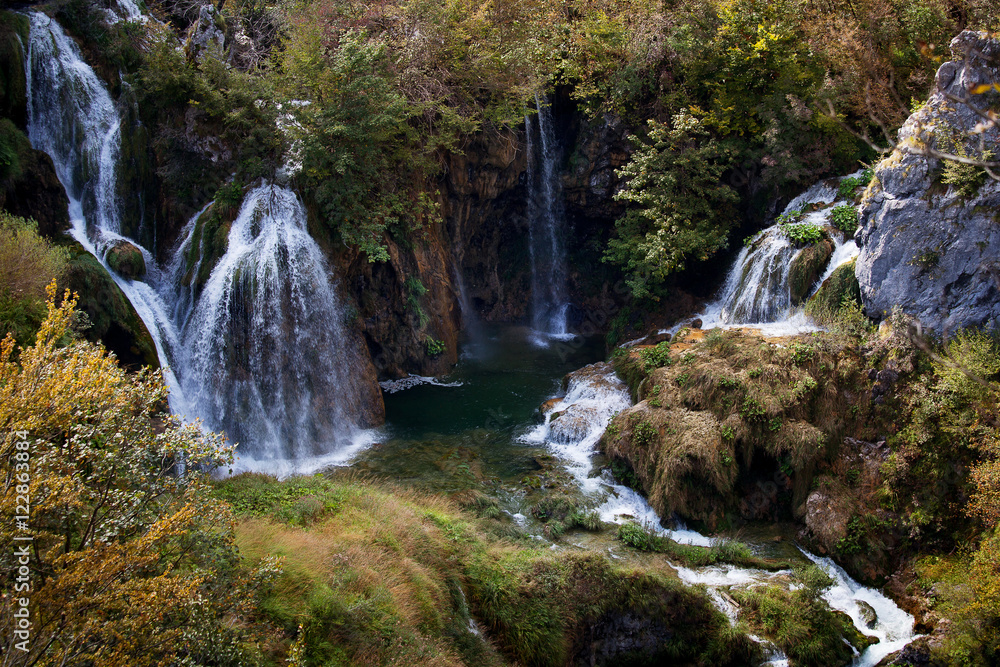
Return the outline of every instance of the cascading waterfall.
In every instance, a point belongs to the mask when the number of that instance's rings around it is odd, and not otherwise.
[[[772,325],[767,328],[778,334],[815,329],[792,305],[789,284],[789,273],[794,261],[802,250],[793,245],[782,231],[778,223],[764,230],[747,246],[742,249],[736,259],[717,300],[701,316],[704,327],[735,325]],[[820,182],[792,200],[786,207],[783,213],[802,210],[807,204],[822,204],[824,208],[807,213],[798,224],[829,227],[834,250],[823,275],[813,288],[813,292],[842,264],[858,255],[858,247],[852,239],[844,239],[829,223],[830,210],[837,201],[837,189],[826,182]]]
[[[304,206],[290,189],[265,183],[248,193],[229,233],[227,253],[219,260],[196,303],[178,309],[179,322],[183,322],[183,348],[177,359],[185,370],[181,382],[185,392],[207,422],[241,442],[253,443],[250,453],[257,459],[307,458],[338,448],[352,439],[355,417],[362,409],[355,403],[364,393],[358,383],[356,352],[344,346],[346,314],[336,295],[322,251],[307,232]],[[183,256],[187,249],[182,242],[176,253]]]
[[[563,336],[567,335],[566,260],[563,242],[565,219],[558,169],[560,150],[554,134],[551,110],[536,97],[537,121],[530,115],[525,118],[528,160],[526,173],[528,192],[529,240],[532,280],[532,326],[535,331],[551,336]]]
[[[545,446],[562,459],[567,470],[573,475],[584,494],[592,498],[602,521],[612,523],[638,522],[679,543],[707,547],[713,544],[713,539],[681,526],[674,530],[663,528],[655,511],[639,493],[616,482],[607,471],[595,476],[592,469],[598,442],[614,414],[631,405],[628,389],[616,375],[611,364],[600,362],[571,373],[564,397],[549,407],[543,423],[528,430],[521,438],[525,443]],[[879,640],[859,654],[853,662],[854,667],[872,667],[916,638],[913,632],[914,618],[876,590],[862,586],[828,558],[821,558],[803,551],[803,555],[829,574],[834,584],[822,594],[829,606],[850,616],[858,630]],[[750,587],[768,583],[786,586],[792,571],[771,572],[728,564],[695,568],[671,564],[685,584],[705,586],[717,607],[734,622],[738,620],[738,611],[724,594],[729,587]],[[766,655],[764,665],[788,667],[787,657],[768,641],[754,637],[762,646]],[[874,625],[868,625],[863,616],[860,602],[868,605],[877,613]]]
[[[127,238],[143,254],[148,271],[144,280],[124,280],[108,267],[103,256],[121,237],[117,188],[121,132],[119,112],[105,87],[55,20],[31,11],[27,66],[29,137],[34,147],[49,154],[70,201],[71,234],[108,269],[150,331],[168,382],[171,410],[188,418],[200,418],[210,428],[223,430],[241,445],[241,456],[276,465],[278,461],[329,453],[357,440],[357,422],[365,392],[356,369],[360,359],[354,346],[345,344],[345,310],[337,298],[321,250],[307,233],[304,207],[292,191],[265,183],[249,193],[230,231],[228,249],[214,269],[200,295],[184,282],[188,255],[195,257],[194,272],[200,267],[200,248],[191,249],[200,212],[186,226],[174,254],[162,271],[146,248]]]

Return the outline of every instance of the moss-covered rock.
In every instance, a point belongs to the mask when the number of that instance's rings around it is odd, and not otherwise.
[[[602,442],[605,453],[614,460],[624,460],[633,471],[652,505],[662,517],[676,513],[716,530],[741,520],[801,517],[816,466],[833,452],[847,431],[864,430],[869,398],[857,389],[868,382],[858,355],[835,336],[814,335],[769,340],[751,330],[714,330],[672,343],[668,363],[660,364],[654,348],[634,349],[616,361],[616,369],[624,370],[639,403],[615,417]]]
[[[27,136],[9,118],[0,118],[0,207],[15,215],[36,220],[41,235],[56,239],[69,228],[68,199],[55,171],[51,158],[46,153],[33,149]]]
[[[808,302],[806,306],[806,312],[813,319],[822,324],[829,323],[845,301],[860,303],[861,294],[859,284],[855,274],[855,260],[851,260],[835,269],[831,276],[823,283],[815,295]]]
[[[789,286],[791,303],[796,306],[800,304],[807,298],[812,287],[822,274],[834,251],[833,242],[829,238],[825,238],[819,242],[811,244],[802,249],[792,262],[789,271]]]
[[[0,116],[10,119],[18,128],[25,129],[27,121],[27,108],[25,64],[22,44],[28,44],[29,23],[25,15],[3,10],[0,14]]]
[[[120,240],[110,247],[105,258],[109,266],[122,277],[130,280],[134,280],[145,275],[146,271],[145,259],[140,249],[128,241]]]
[[[89,319],[91,326],[82,333],[89,340],[102,343],[117,356],[121,364],[132,367],[145,366],[160,367],[154,342],[146,327],[128,300],[102,265],[77,242],[70,246],[71,258],[64,275],[66,287],[79,295],[78,309],[86,314]]]

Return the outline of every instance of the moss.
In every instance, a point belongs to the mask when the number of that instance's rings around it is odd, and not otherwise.
[[[484,619],[510,657],[525,665],[562,665],[577,661],[587,664],[626,664],[638,657],[628,648],[640,648],[644,664],[694,663],[720,665],[751,663],[757,650],[743,633],[730,634],[727,620],[713,607],[704,593],[683,587],[674,578],[653,572],[623,570],[613,566],[602,554],[559,554],[504,549],[486,552],[474,559],[468,569],[471,582],[470,589]],[[625,631],[634,641],[623,641],[622,625],[631,625],[633,630]]]
[[[23,15],[3,10],[0,14],[0,116],[10,119],[18,128],[25,129],[27,121],[27,96],[24,55],[22,44],[28,44],[29,26],[28,18]]]
[[[809,586],[793,591],[776,584],[731,590],[731,595],[740,606],[740,620],[748,623],[752,631],[769,639],[787,654],[793,667],[823,667],[850,663],[853,656],[852,645],[860,651],[874,641],[857,632],[848,616],[828,608],[819,598],[819,591]]]
[[[860,303],[860,288],[855,273],[856,260],[852,260],[835,269],[831,276],[823,284],[817,292],[808,302],[805,311],[812,319],[821,324],[830,324],[835,319],[836,315],[845,303]]]
[[[158,368],[159,362],[154,342],[141,319],[104,267],[78,243],[71,243],[69,247],[71,258],[65,273],[65,285],[79,296],[78,309],[86,313],[91,326],[82,333],[89,340],[102,343],[117,355],[121,364],[134,367],[142,365]]]
[[[809,294],[812,287],[820,277],[833,252],[833,243],[825,237],[822,241],[810,245],[802,249],[793,261],[789,271],[789,287],[792,305],[800,305]]]
[[[857,387],[867,382],[862,364],[850,361],[858,355],[837,335],[828,334],[781,340],[778,346],[753,333],[734,331],[707,332],[701,342],[677,342],[673,354],[683,362],[647,372],[637,358],[619,358],[617,368],[626,370],[630,386],[637,386],[638,404],[616,416],[602,440],[602,451],[613,460],[627,462],[651,504],[662,517],[676,512],[690,520],[704,522],[709,529],[728,524],[735,517],[787,516],[807,498],[814,468],[833,454],[827,443],[838,443],[847,432],[859,436],[877,426],[869,419],[869,395],[859,395]],[[762,504],[768,508],[763,515],[747,497],[746,486],[754,490],[756,481],[773,484],[778,479],[777,497]]]
[[[270,626],[270,646],[263,647],[273,664],[283,664],[294,641],[309,665],[395,664],[472,665],[561,665],[581,661],[587,664],[648,664],[657,659],[674,664],[752,664],[760,651],[744,633],[733,630],[702,591],[683,587],[667,565],[652,564],[639,570],[618,567],[601,554],[557,553],[536,546],[520,547],[494,537],[484,527],[491,519],[478,519],[444,498],[372,484],[349,475],[340,480],[316,476],[279,481],[263,475],[245,474],[215,483],[215,494],[231,504],[237,515],[236,537],[241,553],[251,564],[267,557],[283,557],[277,578],[257,603],[261,623]],[[497,503],[481,493],[467,492],[458,500],[478,513],[491,514]],[[300,522],[296,509],[306,504],[327,508]],[[557,501],[536,509],[555,515],[570,506]],[[469,630],[474,618],[490,640]]]

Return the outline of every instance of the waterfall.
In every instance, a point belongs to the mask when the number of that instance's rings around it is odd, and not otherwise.
[[[359,361],[353,348],[344,345],[346,311],[336,295],[322,251],[306,230],[306,211],[297,196],[288,189],[265,183],[248,193],[229,233],[227,251],[214,268],[197,301],[177,310],[183,326],[183,351],[178,360],[185,371],[180,382],[206,422],[241,442],[253,443],[250,453],[257,459],[305,458],[331,451],[352,440],[356,416],[364,407],[355,403],[364,392],[354,371]],[[183,243],[174,256],[184,256]]]
[[[777,335],[815,330],[799,309],[793,307],[789,282],[790,268],[803,249],[794,247],[777,223],[762,231],[740,251],[716,300],[700,315],[704,328],[718,326],[751,325]],[[840,233],[835,231],[829,219],[833,205],[838,203],[836,186],[821,181],[791,201],[784,210],[783,215],[802,210],[809,204],[819,204],[823,207],[805,214],[797,224],[825,227],[834,246],[834,250],[821,277],[811,289],[812,295],[837,267],[857,256],[858,248],[853,239],[844,239]]]
[[[166,266],[159,268],[152,254],[132,239],[126,239],[142,252],[148,269],[144,280],[126,280],[109,268],[104,257],[109,247],[122,240],[119,212],[125,204],[117,195],[121,129],[120,114],[108,91],[55,20],[39,12],[29,12],[30,32],[26,70],[28,92],[29,136],[33,146],[49,154],[70,201],[71,235],[102,263],[128,298],[153,337],[170,393],[171,411],[190,419],[200,418],[208,428],[223,430],[239,444],[241,458],[258,461],[265,471],[287,471],[287,460],[347,451],[359,443],[357,426],[369,396],[362,360],[345,324],[346,310],[337,297],[322,251],[307,233],[305,208],[291,190],[264,183],[248,193],[230,232],[227,252],[218,262],[200,294],[184,283],[188,256],[195,257],[194,272],[201,266],[201,248],[192,248],[198,221],[208,206],[189,220]]]
[[[536,98],[537,124],[530,114],[525,119],[528,158],[527,171],[529,234],[532,286],[532,326],[535,331],[548,336],[565,336],[567,332],[566,316],[568,305],[566,301],[566,261],[563,237],[566,226],[558,168],[560,152],[554,133],[551,109]]]

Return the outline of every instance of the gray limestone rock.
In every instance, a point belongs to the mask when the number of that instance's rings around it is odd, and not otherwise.
[[[912,115],[900,130],[898,148],[875,168],[876,183],[864,194],[857,240],[862,249],[855,268],[866,312],[872,317],[882,318],[897,306],[920,321],[924,328],[943,333],[965,326],[995,327],[1000,315],[1000,183],[982,173],[966,188],[944,182],[945,161],[919,154],[925,146],[949,153],[966,150],[970,156],[977,155],[980,136],[986,149],[1000,155],[1000,128],[983,126],[983,118],[975,111],[998,106],[998,93],[971,94],[974,86],[1000,81],[1000,41],[985,34],[966,30],[951,42],[953,61],[943,64],[936,77],[936,87],[925,106]],[[970,99],[969,103],[956,102],[953,98]]]

